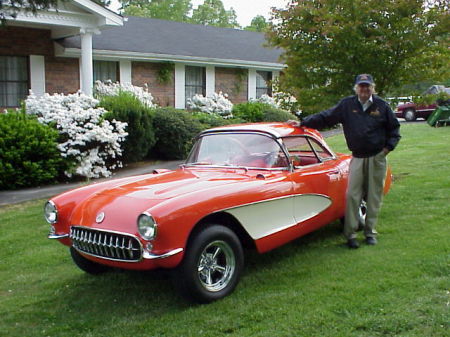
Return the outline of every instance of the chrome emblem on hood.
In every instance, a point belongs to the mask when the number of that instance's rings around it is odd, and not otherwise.
[[[103,212],[99,213],[98,213],[96,217],[96,221],[97,223],[101,223],[104,219],[105,217],[105,213]]]

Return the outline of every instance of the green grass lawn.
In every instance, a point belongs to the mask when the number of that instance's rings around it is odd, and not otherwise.
[[[402,139],[397,150],[388,155],[395,179],[390,193],[385,198],[378,226],[379,244],[373,247],[364,245],[358,250],[347,249],[339,232],[339,224],[335,223],[273,251],[262,255],[251,253],[247,255],[245,272],[235,292],[223,300],[207,305],[190,305],[177,296],[166,273],[115,272],[94,277],[81,272],[71,261],[67,247],[47,239],[48,227],[42,215],[43,200],[0,208],[0,336],[290,336],[418,336],[449,336],[450,282],[449,254],[450,246],[450,174],[450,128],[431,128],[426,123],[402,125]],[[342,135],[327,140],[338,151],[347,152]]]

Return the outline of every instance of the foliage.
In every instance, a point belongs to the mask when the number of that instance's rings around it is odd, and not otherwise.
[[[270,105],[258,102],[243,102],[245,103],[234,104],[232,112],[235,117],[240,118],[248,122],[262,122],[264,119],[264,110],[269,108]]]
[[[152,110],[144,105],[136,96],[128,92],[119,92],[118,96],[106,96],[102,97],[99,106],[104,108],[108,111],[103,117],[110,121],[117,120],[126,123],[128,135],[122,146],[123,150],[123,161],[128,163],[139,161],[145,158],[156,141],[152,121]]]
[[[157,79],[160,84],[167,84],[171,83],[173,74],[174,72],[175,66],[173,62],[164,62],[162,63],[161,63],[157,73]]]
[[[235,10],[232,7],[228,10],[225,9],[223,4],[221,0],[205,0],[203,4],[199,5],[196,9],[193,10],[192,16],[190,22],[198,24],[208,25],[220,27],[231,28],[240,28],[239,24],[238,24]]]
[[[28,115],[22,112],[10,112],[0,114],[0,189],[12,189],[35,186],[54,182],[60,175],[71,163],[64,160],[57,147],[58,132],[47,125],[43,125],[37,121],[36,117]]]
[[[291,113],[287,111],[280,109],[272,99],[269,100],[268,98],[262,97],[262,100],[258,101],[254,101],[246,102],[234,105],[233,110],[233,114],[235,118],[239,118],[248,122],[273,122],[277,121],[282,122],[290,120],[295,120],[298,118]]]
[[[111,175],[111,170],[122,165],[119,158],[122,154],[121,144],[125,139],[127,135],[125,128],[127,124],[114,120],[110,121],[102,119],[107,110],[97,107],[99,101],[79,92],[71,95],[57,94],[50,95],[46,93],[39,98],[31,92],[25,102],[27,113],[38,116],[38,122],[53,126],[60,134],[58,149],[63,157],[76,161],[76,167],[64,173],[69,177],[74,174],[89,178],[107,177]]]
[[[369,73],[373,75],[380,95],[400,84],[434,78],[449,78],[450,51],[448,47],[448,24],[449,20],[448,3],[443,1],[411,0],[398,1],[388,0],[316,0],[312,1],[291,1],[286,9],[276,9],[268,36],[271,44],[284,50],[283,59],[288,66],[281,80],[282,89],[292,93],[299,101],[300,107],[308,113],[316,112],[335,104],[343,96],[351,94],[355,75],[359,73]]]
[[[143,89],[142,87],[134,86],[130,83],[125,83],[125,84],[117,82],[113,83],[110,81],[103,82],[99,81],[96,81],[95,86],[95,90],[96,96],[100,97],[105,96],[114,96],[119,95],[120,92],[128,92],[132,94],[140,100],[146,107],[151,108],[156,106],[153,102],[153,97],[149,91],[147,85]]]
[[[212,114],[204,112],[195,112],[195,111],[191,113],[193,117],[199,121],[203,126],[203,129],[205,129],[222,126],[227,125],[245,123],[246,121],[242,119],[238,118],[229,118],[225,119],[216,114]]]
[[[384,200],[377,229],[380,234],[379,245],[372,247],[364,246],[353,252],[344,246],[338,223],[331,224],[318,231],[265,254],[246,252],[244,274],[235,292],[228,297],[208,305],[189,305],[178,297],[170,283],[167,272],[113,272],[96,276],[84,274],[71,261],[67,247],[47,238],[49,226],[42,218],[43,200],[0,207],[0,254],[1,268],[0,335],[11,337],[71,336],[76,337],[97,336],[120,337],[126,336],[247,337],[291,336],[350,337],[447,337],[449,325],[448,240],[450,233],[448,222],[449,183],[448,158],[449,130],[444,128],[430,128],[425,122],[402,125],[402,142],[388,157],[396,180]],[[340,135],[326,139],[336,151],[346,151],[344,136]]]
[[[250,25],[244,28],[244,30],[252,31],[257,32],[264,32],[268,29],[269,25],[264,16],[260,15],[256,15],[252,20]]]
[[[266,122],[285,122],[289,120],[297,120],[298,118],[290,112],[282,109],[271,106],[268,106],[264,111],[264,116],[263,121]]]
[[[56,7],[58,0],[13,0],[5,1],[1,0],[0,3],[0,15],[1,25],[5,24],[5,20],[9,17],[16,18],[18,13],[21,11],[23,11],[35,13],[39,10],[48,9],[52,7]]]
[[[155,109],[153,121],[153,125],[157,141],[150,154],[152,157],[162,159],[185,159],[193,144],[193,139],[203,128],[202,124],[186,111],[185,111],[167,107],[165,108],[159,108]]]
[[[229,118],[233,117],[231,113],[233,108],[233,104],[228,99],[228,95],[221,92],[217,93],[213,93],[211,96],[205,97],[202,95],[198,94],[193,97],[187,101],[187,104],[190,109],[208,113],[211,114],[215,114],[219,115],[224,118]]]
[[[136,1],[120,0],[125,15],[129,15],[153,18],[182,22],[189,22],[189,14],[192,8],[191,0],[138,0]]]

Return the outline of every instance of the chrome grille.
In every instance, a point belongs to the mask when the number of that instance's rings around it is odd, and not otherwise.
[[[141,260],[142,252],[141,245],[137,238],[133,236],[125,234],[98,230],[82,227],[72,226],[70,229],[70,237],[74,248],[84,253],[94,256],[111,260],[131,262],[139,261]]]

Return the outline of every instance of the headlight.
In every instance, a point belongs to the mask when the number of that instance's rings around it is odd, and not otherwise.
[[[157,232],[157,225],[151,215],[147,213],[142,213],[138,218],[137,224],[139,233],[140,233],[143,238],[147,240],[152,240],[156,238]]]
[[[57,209],[55,205],[52,201],[49,201],[45,204],[44,209],[44,214],[45,218],[48,223],[53,224],[57,222],[58,214],[58,213]]]

